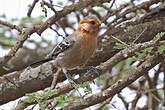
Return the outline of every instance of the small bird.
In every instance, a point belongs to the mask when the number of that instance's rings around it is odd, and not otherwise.
[[[89,17],[85,17],[82,21],[81,19],[78,26],[78,29],[73,33],[67,37],[60,43],[56,46],[49,56],[49,57],[41,61],[34,63],[30,65],[32,68],[36,67],[42,64],[52,60],[55,60],[55,65],[56,65],[58,69],[57,71],[61,71],[62,70],[68,80],[73,83],[73,79],[68,75],[67,70],[72,70],[78,68],[82,68],[84,67],[88,60],[93,54],[94,53],[97,46],[97,40],[99,29],[101,22],[97,17],[93,16],[87,16]],[[89,69],[93,70],[95,71],[96,69],[94,67],[90,66]]]

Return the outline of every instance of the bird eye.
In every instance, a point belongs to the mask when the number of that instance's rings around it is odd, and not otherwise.
[[[90,21],[90,24],[94,25],[95,23],[96,25],[95,21]]]

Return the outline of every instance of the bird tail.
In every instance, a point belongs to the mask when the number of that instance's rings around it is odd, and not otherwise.
[[[54,59],[50,58],[47,58],[49,59],[45,59],[34,63],[30,65],[30,67],[34,68],[39,66],[43,64],[52,60]]]

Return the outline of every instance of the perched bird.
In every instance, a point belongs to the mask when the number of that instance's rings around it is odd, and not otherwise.
[[[67,75],[67,70],[70,70],[78,68],[83,68],[87,62],[94,52],[97,46],[97,38],[99,30],[99,25],[100,27],[101,22],[97,17],[93,16],[87,16],[89,17],[85,17],[82,21],[81,19],[78,26],[78,29],[73,33],[64,39],[61,43],[57,44],[57,45],[51,53],[48,58],[38,62],[34,63],[29,66],[33,67],[37,67],[37,66],[52,60],[55,60],[55,64],[57,67],[59,72],[60,71],[62,70],[69,81],[73,82],[73,79]],[[95,68],[91,66],[89,69],[95,70]]]

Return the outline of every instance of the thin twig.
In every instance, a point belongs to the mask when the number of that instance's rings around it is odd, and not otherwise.
[[[128,109],[129,105],[128,103],[123,96],[119,93],[118,96],[122,101],[126,109],[126,110],[130,110]]]
[[[49,8],[56,14],[59,14],[57,12],[51,3],[45,2],[47,1],[42,0],[43,5],[45,5]]]
[[[33,10],[36,4],[39,0],[34,0],[32,4],[31,6],[30,4],[30,7],[28,11],[27,16],[30,17]]]
[[[107,104],[109,104],[113,97],[110,97],[110,98],[103,102],[96,110],[100,110]]]
[[[32,26],[34,27],[27,28],[18,36],[18,40],[14,46],[10,49],[9,53],[2,58],[0,60],[0,66],[4,66],[14,55],[15,57],[15,55],[18,50],[18,49],[22,47],[24,42],[28,39],[28,36],[29,38],[31,34],[37,31],[38,27],[39,26]]]
[[[56,87],[58,76],[59,78],[59,74],[61,70],[62,69],[57,69],[57,71],[54,75],[53,80],[51,85],[51,89],[54,89]]]
[[[139,35],[133,42],[134,44],[141,36],[147,29],[147,26]]]
[[[128,47],[131,47],[129,45],[117,38],[112,35],[111,36],[111,37],[124,45]]]
[[[161,103],[161,100],[155,95],[151,92],[150,95],[151,93],[152,97],[160,103]]]
[[[8,27],[12,29],[16,29],[17,31],[22,32],[22,28],[18,26],[5,21],[0,20],[0,24]]]
[[[65,39],[65,37],[52,27],[49,28],[54,31],[55,31],[57,35],[63,37],[61,38]]]
[[[164,88],[157,88],[153,89],[145,90],[146,91],[140,93],[144,94],[155,91],[163,89]]]
[[[120,91],[121,91],[122,87],[123,87],[127,86],[133,82],[141,76],[145,74],[146,72],[147,71],[153,67],[159,62],[161,58],[160,55],[158,57],[154,56],[150,58],[150,56],[142,65],[144,66],[138,66],[138,69],[132,70],[133,74],[132,76],[127,78],[128,79],[123,78],[122,82],[121,80],[119,81],[109,88],[104,91],[110,92],[111,96]],[[165,43],[164,41],[162,41],[157,44],[154,43],[156,42],[151,41],[150,42],[146,42],[141,44],[137,44],[136,46],[130,48],[126,48],[123,50],[122,50],[114,56],[110,58],[110,59],[98,66],[98,68],[100,68],[102,70],[100,74],[99,72],[99,75],[103,74],[112,67],[121,61],[128,58],[129,57],[133,56],[136,51],[142,50],[148,47],[156,45],[164,45]],[[64,94],[74,89],[70,83],[69,84],[65,84],[65,85],[57,89],[56,88],[57,93],[51,97],[48,98],[50,99],[56,97],[62,94]],[[88,73],[83,76],[77,79],[76,78],[76,82],[80,83],[81,82],[90,81],[99,76],[91,73]],[[18,108],[20,105],[24,105],[24,109],[25,108],[30,105],[33,104],[37,103],[38,102],[29,103],[25,103],[23,100],[22,103],[18,104],[16,108]],[[93,105],[94,103],[90,102],[92,100],[88,99],[90,100],[84,100],[85,102],[80,104],[85,104],[89,103],[88,102]],[[108,93],[104,93],[103,92],[105,98],[111,98],[106,96],[105,95]],[[123,54],[123,53],[128,55],[126,58]],[[100,99],[96,97],[97,99],[95,100],[99,100],[102,101]],[[134,72],[136,72],[137,76],[135,76]],[[143,67],[148,67],[143,69],[142,69]],[[146,65],[146,64],[150,64],[151,65]],[[95,103],[99,103],[98,101]],[[41,72],[42,74],[42,71],[38,71]],[[99,93],[98,96],[100,96]],[[77,103],[79,104],[81,103]],[[124,86],[121,86],[122,85]]]

